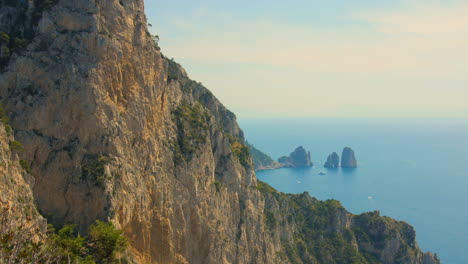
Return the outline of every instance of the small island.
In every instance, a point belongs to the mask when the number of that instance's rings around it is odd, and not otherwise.
[[[340,159],[339,155],[335,152],[333,152],[333,153],[329,155],[326,162],[324,166],[326,168],[332,169],[339,168],[340,164]]]
[[[278,162],[284,165],[284,167],[294,168],[295,167],[309,167],[313,166],[313,164],[311,160],[311,156],[310,152],[307,152],[302,146],[298,146],[289,156],[284,156],[278,159]]]
[[[357,167],[357,163],[354,151],[350,148],[349,147],[345,147],[343,150],[342,154],[341,167],[344,168],[355,168]]]

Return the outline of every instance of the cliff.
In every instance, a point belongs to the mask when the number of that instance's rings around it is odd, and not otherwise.
[[[286,167],[309,167],[313,166],[313,164],[311,160],[311,156],[310,152],[307,152],[302,146],[298,146],[289,156],[279,157],[278,162],[282,164]]]
[[[0,263],[32,263],[32,247],[38,248],[36,255],[38,259],[41,255],[41,248],[40,243],[45,236],[46,228],[46,221],[37,211],[30,186],[34,184],[34,179],[29,173],[29,166],[27,162],[18,158],[17,153],[22,151],[22,147],[20,143],[15,140],[11,133],[12,132],[3,113],[3,109],[0,108],[0,115],[3,122],[0,122]]]
[[[329,168],[338,168],[340,165],[340,160],[339,155],[335,152],[333,152],[333,153],[329,155],[325,164],[324,163],[324,167]]]
[[[228,110],[200,83],[190,80],[181,66],[163,56],[147,29],[142,0],[99,1],[85,0],[33,1],[3,1],[0,10],[0,28],[10,39],[1,45],[11,51],[2,55],[2,72],[0,76],[0,92],[1,100],[11,120],[15,138],[23,143],[24,149],[19,155],[31,164],[32,188],[35,203],[49,222],[59,226],[68,223],[76,224],[79,231],[85,233],[96,219],[113,221],[118,228],[122,229],[129,242],[126,262],[134,263],[351,263],[356,255],[362,263],[436,263],[433,257],[422,254],[410,232],[398,227],[400,223],[377,216],[383,223],[373,227],[374,220],[352,216],[340,207],[317,201],[306,194],[300,196],[279,194],[257,181],[248,149],[234,114]],[[352,230],[356,223],[372,226],[361,235]],[[327,246],[336,240],[322,240],[323,236],[338,239],[339,246]],[[320,207],[320,218],[316,218],[314,207]],[[4,198],[10,202],[16,198],[10,195]],[[305,228],[317,233],[304,233]],[[9,185],[8,190],[17,188]]]
[[[341,167],[346,168],[356,168],[357,166],[357,162],[354,151],[350,148],[349,147],[345,147],[343,150],[342,154]]]
[[[249,148],[249,149],[255,169],[255,171],[267,170],[280,168],[284,166],[283,164],[276,162],[269,156],[263,152],[258,149],[250,143],[246,142],[246,143]]]

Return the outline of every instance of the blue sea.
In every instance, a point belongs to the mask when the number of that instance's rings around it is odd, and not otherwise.
[[[311,152],[314,168],[286,168],[256,173],[259,179],[268,183],[280,191],[288,193],[301,193],[305,191],[322,200],[331,199],[339,200],[350,212],[355,213],[378,210],[384,215],[407,222],[416,228],[418,245],[425,251],[436,252],[444,264],[468,264],[468,120],[453,119],[449,120],[363,120],[313,119],[271,120],[239,120],[249,142],[275,159],[288,154],[301,145]],[[322,166],[331,152],[336,152],[340,155],[344,146],[350,146],[355,152],[359,165],[357,169],[346,170],[342,169],[328,170]],[[318,175],[325,171],[327,175]]]

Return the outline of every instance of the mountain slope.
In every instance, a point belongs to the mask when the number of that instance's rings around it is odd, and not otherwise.
[[[256,171],[280,168],[284,165],[274,161],[271,157],[261,151],[251,144],[247,142],[246,143],[249,148],[249,149],[254,165]]]
[[[190,80],[181,66],[163,56],[147,30],[142,0],[99,1],[85,0],[35,1],[21,0],[13,3],[5,0],[1,2],[0,29],[12,39],[23,39],[25,45],[5,44],[13,53],[3,57],[3,71],[0,77],[0,96],[15,129],[15,137],[24,144],[22,159],[30,161],[35,181],[33,192],[36,203],[48,221],[56,225],[75,223],[84,234],[95,219],[110,220],[124,230],[129,242],[128,261],[134,263],[342,263],[342,258],[351,264],[355,255],[363,263],[410,263],[437,263],[431,256],[425,261],[412,236],[408,236],[396,221],[384,221],[368,231],[376,234],[362,240],[352,228],[357,218],[331,204],[319,202],[307,195],[297,196],[280,194],[257,182],[248,148],[234,114],[228,110],[201,84]],[[314,223],[314,211],[308,209],[323,203],[322,224],[312,228],[318,232],[343,237],[343,227],[352,234],[342,243],[352,255],[342,255],[341,246],[327,248],[319,236],[303,236],[303,231]],[[393,230],[392,239],[381,239],[386,229]],[[373,225],[365,217],[360,226]],[[322,250],[331,252],[322,257],[316,254]],[[397,252],[404,261],[394,262]]]

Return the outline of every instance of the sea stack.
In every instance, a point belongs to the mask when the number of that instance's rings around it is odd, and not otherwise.
[[[326,162],[324,166],[325,168],[329,168],[333,169],[334,168],[338,168],[340,165],[340,160],[339,155],[335,152],[333,152],[333,153],[329,155]]]
[[[357,166],[357,162],[356,160],[354,151],[350,148],[349,147],[345,147],[343,150],[342,154],[341,167],[344,168],[356,168]]]
[[[310,152],[308,152],[301,146],[299,146],[289,156],[285,156],[278,159],[278,163],[279,162],[285,165],[285,167],[309,167],[313,166],[313,164],[311,160],[311,156]]]

